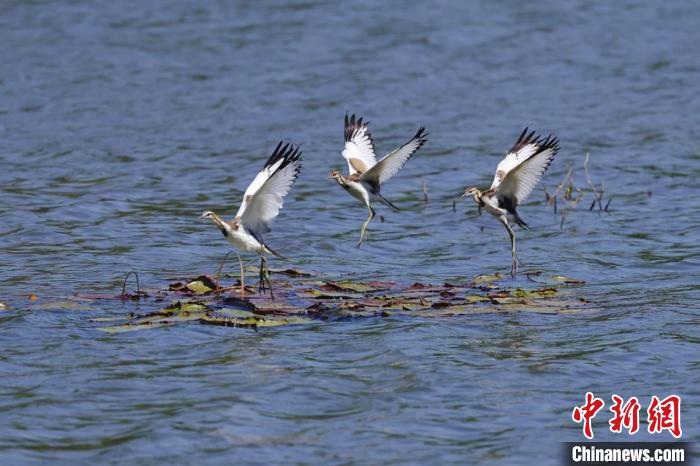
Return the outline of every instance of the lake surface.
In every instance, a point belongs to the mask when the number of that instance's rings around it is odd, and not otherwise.
[[[651,395],[681,394],[684,440],[700,441],[700,124],[699,4],[692,2],[433,2],[305,2],[97,1],[4,1],[0,7],[0,162],[0,298],[9,308],[0,312],[0,460],[4,465],[40,462],[86,463],[399,464],[558,464],[560,442],[584,440],[569,414],[589,390],[610,404],[610,395],[637,396],[645,409]],[[170,276],[214,274],[228,246],[214,226],[197,218],[205,208],[233,216],[246,186],[281,138],[301,144],[305,165],[267,241],[292,260],[270,265],[314,271],[329,277],[439,283],[510,269],[508,236],[493,217],[477,216],[473,201],[452,202],[468,184],[489,185],[498,162],[525,125],[561,138],[561,150],[542,182],[552,192],[572,165],[574,180],[586,197],[560,228],[561,217],[545,204],[541,185],[519,211],[532,230],[517,232],[521,268],[586,280],[575,292],[592,303],[592,311],[572,314],[496,313],[450,318],[391,317],[329,321],[257,331],[192,325],[107,336],[91,318],[156,310],[159,304],[100,301],[73,310],[54,305],[76,293],[118,293],[126,271],[137,270],[144,285],[164,288]],[[423,124],[430,133],[429,142],[382,191],[404,210],[396,214],[380,206],[366,245],[354,248],[366,210],[325,176],[342,165],[342,118],[355,111],[369,119],[379,153],[405,142]],[[590,153],[590,176],[612,199],[608,213],[587,210],[592,198],[582,169],[585,154]],[[595,418],[596,440],[628,440],[607,430],[608,411]],[[672,440],[670,434],[639,434],[634,440]],[[424,206],[422,184],[428,186],[429,206]],[[513,286],[529,285],[522,275]]]

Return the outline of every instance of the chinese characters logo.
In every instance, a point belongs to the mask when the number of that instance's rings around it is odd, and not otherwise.
[[[670,395],[661,400],[653,395],[647,410],[647,431],[652,434],[668,431],[676,438],[680,438],[682,434],[680,419],[681,397],[676,395]],[[613,403],[609,410],[613,413],[613,417],[608,421],[610,431],[614,433],[620,433],[625,429],[630,435],[634,435],[639,429],[639,415],[641,408],[639,401],[636,397],[631,397],[627,401],[613,393],[612,398]],[[586,392],[585,403],[580,406],[575,406],[571,415],[573,421],[577,423],[583,423],[582,429],[585,437],[589,439],[593,439],[592,420],[605,405],[603,399],[595,397],[592,392]]]

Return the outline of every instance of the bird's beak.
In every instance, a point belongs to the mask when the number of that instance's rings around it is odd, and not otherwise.
[[[206,218],[203,214],[199,216],[199,219],[205,219]]]
[[[335,178],[331,175],[330,175],[326,178],[328,179],[332,179]]]

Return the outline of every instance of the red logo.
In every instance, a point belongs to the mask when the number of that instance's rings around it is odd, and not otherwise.
[[[652,396],[650,404],[647,411],[648,417],[648,433],[659,433],[667,429],[675,438],[681,438],[682,432],[680,422],[680,410],[681,400],[679,396],[675,395],[671,395],[661,400],[656,396]]]
[[[672,434],[675,438],[680,438],[682,434],[680,417],[681,397],[677,395],[669,395],[661,401],[655,394],[651,399],[647,412],[648,432],[652,434],[661,433],[665,430]],[[638,398],[633,396],[626,401],[614,393],[611,397],[613,403],[609,410],[613,413],[613,417],[608,421],[610,431],[614,433],[621,433],[625,428],[630,436],[639,432],[640,424],[639,415],[641,408]],[[571,416],[572,420],[577,423],[583,423],[582,430],[585,437],[593,440],[592,420],[605,405],[603,400],[594,396],[592,392],[586,392],[584,405],[574,407]]]
[[[598,411],[602,409],[605,403],[601,398],[595,398],[591,392],[586,392],[586,403],[581,406],[577,406],[573,409],[572,418],[576,423],[584,422],[583,432],[587,439],[593,439],[593,435],[591,422],[598,412]]]
[[[614,403],[609,409],[614,413],[614,417],[609,422],[610,430],[615,433],[620,433],[623,427],[627,429],[629,434],[632,435],[636,433],[639,429],[639,413],[641,406],[636,397],[632,397],[623,405],[623,399],[614,393],[612,399]]]

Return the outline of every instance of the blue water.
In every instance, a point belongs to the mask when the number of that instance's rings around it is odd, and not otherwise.
[[[651,395],[681,394],[684,440],[700,441],[699,303],[700,293],[700,149],[698,55],[700,6],[692,2],[371,2],[306,2],[83,1],[5,1],[0,6],[0,290],[0,376],[0,462],[254,464],[558,464],[561,441],[584,440],[569,414],[589,389],[610,404],[610,395],[638,396],[645,410]],[[585,198],[561,225],[539,186],[519,212],[533,229],[517,233],[522,269],[569,276],[587,281],[573,293],[592,302],[590,312],[549,315],[532,312],[485,314],[451,318],[394,317],[332,321],[255,331],[204,326],[178,326],[106,336],[91,318],[157,310],[159,303],[88,302],[77,306],[60,305],[75,293],[118,293],[125,271],[137,269],[145,286],[166,287],[170,276],[213,274],[228,246],[213,226],[196,218],[204,208],[233,215],[245,188],[280,138],[301,144],[305,165],[267,241],[292,260],[272,263],[339,277],[437,283],[510,269],[507,233],[492,217],[477,217],[472,201],[452,203],[467,185],[489,185],[495,166],[525,125],[559,136],[562,149],[542,181],[551,193],[570,168]],[[366,210],[326,177],[331,168],[342,168],[342,119],[347,111],[369,118],[379,153],[386,153],[426,125],[431,140],[382,191],[404,211],[379,210],[386,221],[371,224],[369,241],[359,250],[354,247]],[[587,211],[592,199],[582,167],[589,152],[590,176],[612,199],[609,212]],[[607,430],[608,411],[594,421],[596,440],[630,440]],[[671,440],[670,434],[639,434],[634,440]],[[428,187],[429,205],[424,207],[423,182]]]

